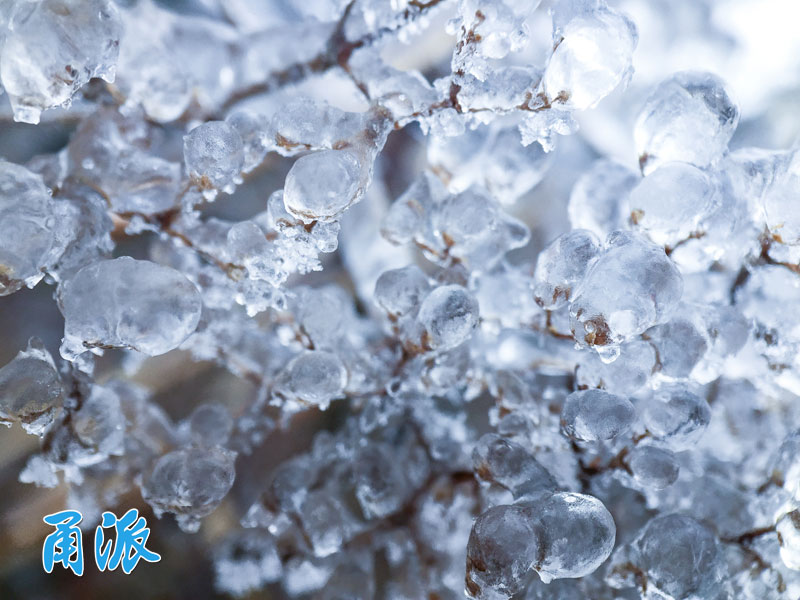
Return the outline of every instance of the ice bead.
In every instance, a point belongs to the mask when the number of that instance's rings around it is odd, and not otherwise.
[[[614,547],[616,535],[616,528],[613,518],[600,500],[589,495],[567,492],[560,492],[554,494],[544,502],[534,506],[534,510],[541,523],[539,556],[534,568],[545,584],[554,579],[583,577],[595,571],[610,555]]]
[[[582,279],[588,269],[602,250],[600,242],[591,231],[577,229],[564,234],[552,242],[539,254],[534,275],[534,296],[538,304],[547,310],[555,310],[567,304],[573,294],[574,288]]]
[[[159,516],[163,513],[174,513],[182,530],[193,532],[199,528],[199,519],[213,511],[229,491],[234,481],[234,453],[217,447],[209,448],[192,447],[175,450],[164,455],[155,462],[151,471],[145,475],[141,486],[143,499],[150,504]]]
[[[646,334],[658,353],[661,373],[669,377],[678,378],[687,378],[692,374],[693,370],[703,359],[710,347],[711,341],[703,322],[693,306],[682,303],[674,316],[668,323],[652,327]],[[717,326],[716,330],[721,338],[726,332],[725,325],[731,324],[736,325],[734,311],[725,311],[723,307],[715,307],[711,310],[726,322]],[[724,341],[720,339],[720,345],[724,345]]]
[[[184,137],[184,158],[187,170],[190,176],[199,182],[201,188],[223,189],[231,185],[239,176],[244,165],[244,144],[241,136],[235,127],[225,121],[211,121],[199,125]]]
[[[503,438],[496,434],[486,434],[480,438],[472,453],[473,468],[478,479],[484,484],[501,486],[510,492],[515,500],[529,500],[545,493],[555,491],[557,483],[546,469],[534,458],[533,454],[517,443]]]
[[[646,488],[660,490],[669,486],[677,480],[680,468],[674,453],[668,450],[652,446],[637,446],[630,451],[627,458],[627,463],[636,482]]]
[[[610,351],[612,359],[617,355],[619,344],[643,332],[651,326],[667,320],[680,300],[683,285],[680,273],[661,247],[654,245],[635,233],[625,232],[614,232],[607,241],[607,249],[590,268],[579,288],[570,308],[570,322],[574,337],[580,345],[594,347],[600,351]]]
[[[569,395],[565,401],[561,415],[561,424],[562,430],[568,437],[578,440],[587,441],[610,440],[629,430],[635,419],[636,415],[633,405],[628,399],[597,389],[591,389],[574,392]]]
[[[634,138],[640,162],[645,173],[666,162],[681,161],[702,167],[711,164],[724,153],[738,123],[739,113],[737,106],[731,99],[722,82],[718,77],[710,73],[689,71],[677,73],[660,84],[648,99],[637,120],[634,132]]]
[[[347,372],[341,360],[333,353],[319,350],[305,351],[293,359],[279,376],[276,386],[276,390],[287,398],[326,409],[331,400],[341,396],[347,382]]]
[[[476,519],[472,527],[467,547],[466,593],[469,598],[486,600],[510,597],[520,589],[527,573],[539,553],[539,540],[538,523],[529,507],[501,505],[491,508]]]
[[[648,430],[655,436],[675,450],[681,450],[691,447],[700,438],[707,428],[711,418],[711,412],[707,401],[690,390],[687,386],[680,384],[663,385],[651,397],[644,400],[642,410],[642,419]]]
[[[416,313],[423,299],[428,293],[431,287],[425,274],[415,265],[410,265],[402,268],[389,270],[381,274],[376,283],[374,295],[375,302],[392,317],[401,317],[407,314]]]
[[[55,214],[55,204],[40,175],[33,173],[22,166],[0,160],[0,296],[8,295],[27,285],[31,287],[40,281],[44,274],[44,269],[57,258],[60,251],[58,224]]]
[[[674,514],[668,514],[656,517],[650,521],[635,544],[639,554],[639,559],[635,564],[645,573],[649,585],[668,597],[679,598],[704,598],[718,587],[726,568],[717,540],[711,531],[690,517]]]
[[[557,108],[583,110],[593,106],[629,77],[632,72],[632,56],[638,40],[635,24],[621,13],[605,7],[577,15],[564,25],[560,33],[561,38],[548,62],[542,81],[545,97]]]
[[[330,220],[341,214],[363,194],[365,182],[364,175],[359,158],[354,152],[346,150],[323,150],[300,157],[293,165],[286,177],[283,197],[286,210],[295,217],[305,222],[317,220]]]
[[[201,297],[195,286],[176,270],[150,262],[121,257],[117,259],[97,262],[83,268],[59,289],[59,305],[65,320],[65,332],[61,350],[61,355],[71,361],[90,348],[131,348],[149,355],[159,355],[177,347],[194,331],[199,321],[201,309]]]
[[[41,435],[53,420],[56,412],[62,403],[64,392],[60,378],[52,358],[39,340],[32,339],[26,350],[19,352],[15,358],[0,369],[0,423],[10,426],[12,422],[18,422],[30,434]]]
[[[437,351],[444,351],[454,348],[469,338],[478,323],[479,315],[478,303],[474,296],[464,288],[458,285],[447,285],[438,287],[427,296],[420,307],[417,319],[424,330],[424,341],[423,345]]]
[[[76,91],[94,77],[99,77],[109,82],[113,81],[122,27],[120,16],[114,3],[108,0],[43,0],[35,2],[16,2],[11,12],[5,39],[0,44],[0,80],[11,101],[15,120],[38,124],[41,111],[53,107],[68,104]]]
[[[630,219],[634,225],[647,232],[650,238],[657,243],[664,245],[672,245],[687,238],[697,231],[701,220],[710,215],[719,204],[716,187],[710,177],[703,171],[689,164],[675,162],[663,164],[648,174],[629,194]]]

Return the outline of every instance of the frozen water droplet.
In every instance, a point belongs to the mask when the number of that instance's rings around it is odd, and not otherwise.
[[[360,199],[364,185],[364,175],[358,156],[353,152],[346,150],[324,150],[300,157],[287,174],[283,197],[286,210],[295,217],[306,222],[317,220],[330,220],[341,214],[352,204]]]
[[[465,288],[457,285],[449,285],[436,288],[425,299],[421,305],[417,319],[425,331],[428,343],[433,350],[442,351],[454,348],[469,338],[472,334],[473,329],[477,326],[479,317],[479,309],[477,301]]]
[[[176,270],[147,261],[134,260],[129,257],[97,262],[82,269],[59,289],[59,304],[65,319],[65,335],[61,350],[62,356],[71,360],[92,347],[119,347],[132,348],[149,355],[159,355],[177,347],[194,331],[199,321],[201,309],[201,298],[195,286]]]
[[[610,440],[629,430],[636,417],[635,410],[631,402],[626,398],[620,397],[598,389],[592,389],[574,392],[566,398],[561,415],[561,427],[565,434],[574,439],[584,441]]]
[[[629,452],[627,461],[636,482],[647,488],[658,490],[666,488],[676,481],[679,474],[679,466],[674,454],[668,450],[650,446],[638,446]]]
[[[201,187],[207,186],[218,189],[224,188],[233,183],[242,170],[244,163],[244,145],[238,130],[231,125],[222,121],[212,121],[201,124],[184,137],[184,158],[187,170],[190,176],[200,182]]]

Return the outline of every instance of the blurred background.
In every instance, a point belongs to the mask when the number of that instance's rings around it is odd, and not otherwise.
[[[569,227],[566,206],[572,184],[597,157],[606,156],[636,166],[632,135],[633,118],[652,87],[675,70],[706,69],[724,78],[743,115],[731,147],[757,146],[774,149],[791,147],[800,132],[800,38],[795,32],[800,6],[796,0],[610,0],[611,4],[628,12],[639,29],[639,44],[634,61],[636,71],[627,90],[619,90],[579,117],[581,128],[576,135],[560,139],[545,178],[510,210],[527,223],[533,233],[529,246],[514,252],[514,261],[533,261],[540,248]],[[271,470],[285,458],[306,449],[316,430],[337,428],[346,411],[342,401],[324,413],[309,411],[296,417],[287,431],[274,433],[252,455],[236,460],[237,478],[231,493],[194,536],[180,532],[170,516],[158,521],[135,488],[114,510],[118,515],[135,506],[147,518],[151,531],[148,546],[163,556],[158,564],[140,564],[133,574],[99,573],[93,563],[92,536],[84,536],[85,575],[80,579],[57,566],[50,576],[43,571],[41,559],[42,542],[52,529],[41,521],[44,515],[64,509],[66,488],[42,489],[17,481],[29,455],[37,449],[38,438],[26,434],[17,426],[0,432],[0,598],[38,599],[63,598],[215,598],[209,549],[242,515],[269,480]],[[173,420],[185,418],[197,404],[210,401],[223,403],[236,414],[255,398],[256,388],[213,364],[193,362],[187,353],[177,351],[146,361],[133,380],[147,387]],[[0,365],[6,364],[36,335],[57,356],[64,323],[53,298],[54,288],[45,283],[0,299]],[[386,204],[398,196],[426,164],[425,138],[415,125],[392,134],[379,161],[373,189],[343,224],[341,239],[347,240],[360,211],[370,211],[369,203]],[[38,126],[14,123],[5,97],[0,95],[0,157],[21,164],[39,154],[56,152],[66,144],[86,103],[77,102],[72,111],[49,111]],[[390,43],[383,52],[387,60],[400,69],[418,69],[430,80],[447,73],[454,40],[443,31],[451,12],[448,8],[437,16],[426,33],[411,39],[411,44]],[[280,187],[292,161],[272,156],[232,196],[223,195],[204,213],[238,221],[262,210],[269,194]],[[363,102],[342,82],[321,77],[304,84],[303,91],[349,110],[363,110]],[[219,18],[243,0],[165,0],[159,3],[175,12]],[[352,289],[341,251],[326,256],[325,271],[294,280],[318,284],[332,280]],[[535,56],[551,45],[547,0],[539,7],[528,55]],[[117,236],[116,256],[146,257],[152,236]],[[122,375],[122,352],[111,351],[98,362],[99,381]],[[282,0],[254,0],[248,10],[268,10]],[[280,590],[268,588],[249,597],[282,598]]]

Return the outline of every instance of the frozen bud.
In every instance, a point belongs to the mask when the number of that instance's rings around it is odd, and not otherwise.
[[[187,171],[192,178],[196,180],[203,189],[221,189],[231,185],[239,176],[244,164],[244,144],[238,130],[230,124],[222,121],[211,121],[199,125],[184,137],[184,158]]]
[[[609,237],[606,250],[590,268],[579,288],[570,308],[571,327],[576,341],[583,346],[592,346],[604,353],[608,352],[613,360],[618,350],[618,344],[643,332],[650,327],[668,319],[681,297],[683,285],[680,272],[661,247],[653,244],[636,234],[628,232],[616,232]]]
[[[353,152],[346,150],[323,150],[300,157],[293,165],[286,177],[283,198],[286,210],[296,218],[309,222],[316,220],[330,220],[341,214],[352,204],[358,201],[364,190],[364,175],[358,156]]]
[[[533,454],[518,443],[505,439],[496,434],[486,434],[480,438],[472,452],[473,469],[477,478],[482,482],[490,485],[496,484],[510,491],[516,501],[522,499],[527,500],[547,492],[552,492],[559,486],[547,470],[534,458]]]
[[[477,326],[479,317],[479,309],[477,300],[464,288],[458,285],[449,285],[436,288],[425,299],[421,305],[417,319],[425,331],[424,337],[425,345],[434,350],[443,351],[454,348],[471,337],[473,329]]]
[[[538,559],[534,566],[543,582],[547,583],[554,579],[583,577],[595,571],[610,555],[614,547],[616,535],[616,528],[613,518],[600,500],[588,495],[566,492],[558,492],[542,503],[534,506],[535,513],[540,520],[540,546]]]
[[[797,199],[800,194],[800,150],[796,150],[792,155],[792,159],[786,167],[780,171],[766,191],[762,201],[767,225],[774,238],[782,243],[790,245],[800,245],[800,211],[797,205]]]
[[[335,354],[325,351],[305,351],[293,359],[279,376],[276,388],[282,394],[290,399],[317,406],[324,410],[333,399],[341,396],[347,383],[348,375],[343,363]]]
[[[679,474],[679,466],[673,452],[652,446],[637,446],[630,451],[627,458],[627,463],[636,482],[646,488],[658,490],[666,488],[676,481]]]
[[[41,111],[56,106],[68,104],[75,92],[92,78],[99,77],[109,82],[113,82],[122,25],[118,11],[111,0],[43,0],[35,2],[12,2],[9,24],[0,54],[0,78],[13,107],[15,120],[38,124]]]
[[[145,501],[152,506],[158,517],[163,513],[173,513],[182,529],[191,532],[198,531],[200,518],[210,513],[216,508],[232,486],[235,474],[234,467],[235,453],[216,447],[210,448],[192,447],[173,451],[159,458],[155,463],[151,471],[142,479],[142,495]]]
[[[201,297],[195,286],[176,270],[147,261],[122,257],[117,259],[97,262],[83,268],[59,289],[59,304],[65,320],[65,334],[61,349],[62,356],[71,360],[89,348],[131,348],[149,355],[159,355],[177,347],[196,329],[201,311]]]
[[[385,517],[399,510],[404,502],[408,486],[401,464],[388,446],[372,444],[363,448],[354,456],[353,474],[355,485],[355,496],[365,518],[370,520]]]
[[[33,287],[44,275],[43,269],[57,257],[57,224],[54,214],[54,203],[40,175],[33,173],[22,166],[0,160],[0,296],[8,295],[27,285]]]
[[[642,418],[648,430],[656,437],[667,443],[672,449],[683,450],[695,444],[705,431],[710,421],[711,415],[710,408],[706,400],[689,390],[686,386],[677,384],[663,386],[643,402]]]
[[[561,30],[561,39],[550,58],[543,77],[543,89],[548,100],[555,107],[582,110],[593,106],[629,77],[632,72],[632,56],[638,40],[635,26],[626,16],[612,9],[603,8],[580,14],[571,19]]]
[[[376,283],[374,297],[377,304],[387,312],[390,316],[399,317],[412,313],[417,310],[423,299],[428,293],[431,287],[427,278],[420,268],[415,265],[410,265],[402,268],[389,270],[381,274]]]
[[[485,600],[510,597],[520,590],[527,573],[539,555],[539,540],[538,521],[533,515],[532,509],[527,507],[499,505],[489,509],[477,518],[473,524],[467,547],[466,592],[469,598]]]
[[[19,422],[29,434],[41,435],[54,418],[55,413],[63,400],[63,390],[59,375],[52,358],[39,340],[32,339],[25,351],[21,351],[13,360],[0,369],[0,423],[10,426],[12,422]]]
[[[800,509],[795,509],[781,516],[777,521],[776,528],[780,545],[780,555],[782,560],[787,567],[794,570],[800,570]]]
[[[697,72],[679,72],[660,84],[649,98],[638,118],[634,132],[634,137],[640,162],[644,171],[648,172],[664,162],[681,161],[701,166],[709,165],[724,153],[738,123],[739,113],[737,106],[732,101],[719,78],[709,73]]]
[[[189,419],[191,438],[196,444],[206,446],[224,445],[228,440],[233,429],[233,420],[227,408],[218,404],[203,404],[193,411]]]
[[[589,267],[601,252],[601,243],[591,231],[578,229],[565,233],[551,243],[539,254],[534,275],[534,295],[537,303],[545,309],[554,310],[564,306],[572,297],[574,288],[582,279]]]
[[[629,216],[626,212],[628,195],[641,179],[636,172],[618,163],[608,160],[598,160],[578,180],[571,191],[568,207],[570,223],[574,229],[586,229],[604,239],[612,232],[626,227]]]
[[[628,431],[634,422],[636,415],[633,405],[627,398],[615,395],[599,389],[591,389],[573,392],[565,401],[561,415],[561,424],[562,430],[568,437],[582,441],[610,440]]]
[[[303,500],[298,515],[299,519],[311,545],[314,555],[320,557],[329,556],[341,551],[348,532],[348,526],[347,519],[349,514],[339,498],[329,490],[321,489],[310,490]]]
[[[705,598],[718,587],[726,569],[716,538],[711,531],[690,517],[676,514],[669,514],[656,517],[649,522],[641,535],[634,544],[639,555],[635,565],[646,574],[649,590],[651,585],[655,592],[671,598]]]
[[[672,245],[687,238],[697,231],[701,220],[711,214],[718,205],[719,201],[714,183],[705,172],[689,164],[674,162],[664,164],[655,169],[632,190],[629,197],[630,217],[632,223],[647,232],[654,242],[664,245]]]

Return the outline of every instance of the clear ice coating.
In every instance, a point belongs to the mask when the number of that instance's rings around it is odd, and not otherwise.
[[[59,303],[65,322],[65,332],[61,350],[61,355],[70,360],[90,349],[114,348],[131,348],[149,355],[162,354],[177,347],[195,330],[200,319],[201,305],[200,295],[194,285],[176,270],[150,262],[121,257],[117,259],[97,262],[85,267],[63,284],[59,291]]]
[[[704,167],[717,160],[725,151],[739,120],[739,109],[730,97],[721,79],[710,73],[689,71],[677,73],[657,86],[648,99],[639,115],[634,131],[634,136],[640,163],[646,173],[665,162],[681,161]]]
[[[99,77],[109,82],[114,81],[116,63],[123,26],[116,6],[111,0],[7,0],[4,30],[0,32],[0,82],[8,95],[17,121],[38,124],[42,110],[69,104],[74,94],[93,77]]]
[[[181,590],[150,589],[162,577],[137,580],[134,596],[202,594],[320,600],[521,600],[797,600],[800,596],[800,145],[798,38],[790,0],[547,0],[199,0],[0,0],[0,423],[1,547],[16,557],[2,566],[4,595],[24,597],[40,551],[41,507],[80,509],[91,529],[105,510],[148,503],[158,518],[147,520],[165,572],[181,572]],[[30,583],[42,597],[98,595],[95,582],[46,578]],[[38,486],[21,495],[14,479]]]
[[[56,214],[57,209],[49,191],[45,186],[42,177],[20,165],[0,160],[0,296],[8,295],[27,285],[31,288],[44,277],[45,271],[58,257],[63,248],[62,243],[68,232],[60,230]]]
[[[717,202],[717,191],[713,179],[700,169],[685,163],[664,163],[648,174],[630,193],[628,198],[630,219],[636,227],[646,231],[650,238],[659,244],[672,246],[693,234],[697,233],[700,222],[715,210]]]
[[[684,288],[680,272],[661,247],[654,244],[635,233],[620,231],[611,234],[606,242],[606,249],[597,259],[581,281],[570,305],[570,325],[576,340],[580,345],[594,347],[602,353],[610,352],[612,358],[618,351],[618,345],[642,333],[650,327],[668,319],[680,300]]]
[[[632,74],[632,56],[638,40],[635,26],[629,18],[613,9],[602,8],[576,14],[556,32],[555,49],[546,67],[542,82],[545,97],[557,107],[561,106],[581,110],[592,107]]]

